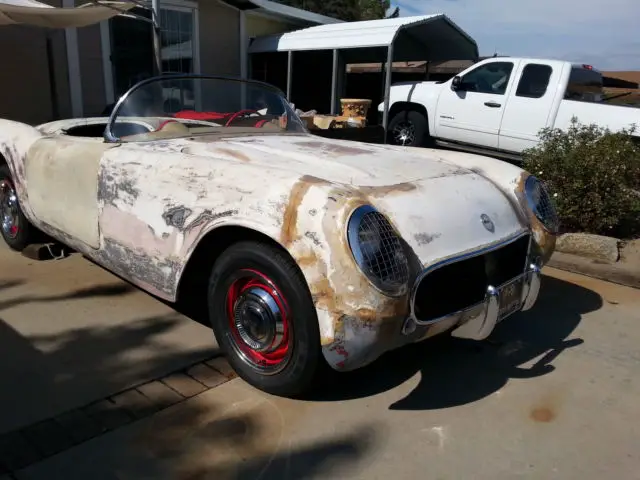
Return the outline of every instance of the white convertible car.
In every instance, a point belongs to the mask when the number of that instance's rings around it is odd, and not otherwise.
[[[145,290],[168,301],[206,302],[215,336],[239,375],[257,388],[279,395],[295,396],[307,390],[324,363],[341,372],[362,367],[389,350],[445,332],[464,338],[484,340],[504,317],[532,307],[539,293],[540,271],[554,249],[559,222],[548,194],[539,180],[520,168],[491,158],[455,152],[330,140],[311,135],[278,89],[259,82],[195,75],[165,75],[140,82],[121,97],[110,117],[64,120],[35,127],[0,119],[0,208],[3,238],[12,249],[22,250],[42,232]],[[167,88],[194,92],[189,110],[165,102]]]

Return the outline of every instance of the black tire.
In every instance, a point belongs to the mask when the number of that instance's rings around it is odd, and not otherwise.
[[[22,251],[34,241],[36,230],[25,217],[15,193],[15,185],[8,165],[2,164],[0,168],[0,198],[0,231],[4,240],[9,247],[16,251]],[[8,208],[14,208],[13,212],[18,225],[13,222],[11,227],[5,228],[4,220],[4,216]],[[11,191],[15,196],[15,203],[10,207],[5,203],[6,197]],[[15,231],[8,228],[15,228]]]
[[[421,147],[430,146],[432,142],[429,133],[428,121],[426,116],[420,112],[415,110],[404,110],[397,113],[391,120],[388,127],[388,142],[392,145],[399,145],[415,147]],[[411,140],[403,142],[398,139],[395,131],[398,127],[402,128],[404,126],[409,127],[413,132]]]
[[[322,370],[323,361],[317,315],[306,281],[294,261],[284,252],[277,247],[260,242],[248,241],[234,244],[223,252],[215,263],[210,276],[208,296],[209,316],[218,343],[227,356],[229,362],[241,378],[260,390],[279,396],[295,397],[308,393],[314,380]],[[244,296],[237,297],[231,289],[239,286],[243,275],[252,275],[248,270],[260,273],[254,278],[266,285],[264,276],[270,281],[280,295],[274,295],[272,305],[287,305],[283,309],[289,312],[285,317],[289,341],[283,341],[288,345],[286,356],[281,362],[267,369],[266,360],[241,339],[241,330],[232,324],[237,318],[248,318],[252,315],[238,315],[239,305],[249,305]],[[231,307],[228,301],[236,306],[231,314]],[[275,325],[275,322],[264,322],[263,324]],[[244,333],[251,332],[250,328],[243,329]],[[278,359],[279,355],[271,354]]]

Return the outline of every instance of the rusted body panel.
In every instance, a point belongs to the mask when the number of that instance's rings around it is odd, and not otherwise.
[[[169,140],[113,144],[107,149],[100,139],[74,143],[74,154],[96,164],[96,178],[68,170],[70,181],[95,182],[95,210],[85,209],[71,217],[63,196],[51,215],[56,221],[46,221],[34,214],[29,201],[30,195],[43,195],[55,202],[57,185],[37,186],[48,191],[30,192],[28,165],[44,155],[55,165],[64,142],[76,141],[68,136],[56,146],[39,139],[41,132],[28,126],[2,121],[0,125],[0,151],[13,170],[24,212],[37,227],[151,293],[171,301],[176,300],[182,276],[195,248],[204,236],[218,227],[233,225],[258,231],[282,245],[294,258],[303,272],[316,307],[325,357],[334,369],[349,370],[369,363],[387,350],[449,330],[455,322],[442,322],[402,336],[401,327],[409,312],[409,294],[395,299],[379,292],[357,267],[347,241],[346,230],[349,216],[357,206],[370,204],[386,215],[401,237],[410,256],[411,278],[415,278],[422,269],[446,258],[496,243],[521,231],[532,229],[536,245],[546,262],[556,241],[522,205],[519,197],[526,174],[521,168],[481,156],[425,149],[415,149],[322,139],[308,134],[201,136]],[[94,222],[100,239],[95,245],[71,234],[73,222]],[[43,125],[42,131],[53,136],[76,120]],[[479,220],[482,213],[493,219],[494,231],[486,229]]]

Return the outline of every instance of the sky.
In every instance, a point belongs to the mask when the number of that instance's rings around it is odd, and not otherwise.
[[[400,7],[402,16],[443,13],[476,40],[481,55],[491,55],[496,52],[503,55],[551,58],[589,64],[602,71],[625,70],[640,70],[640,0],[537,0],[533,1],[519,0],[395,0],[393,4]]]

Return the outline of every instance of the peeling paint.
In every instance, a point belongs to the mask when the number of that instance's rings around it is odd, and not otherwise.
[[[427,245],[437,238],[441,237],[441,234],[437,233],[433,234],[430,234],[423,232],[414,235],[415,240],[417,241],[419,245]]]
[[[325,154],[341,156],[344,155],[365,155],[374,153],[371,150],[359,147],[347,146],[341,143],[335,143],[323,141],[299,141],[294,144],[305,149],[310,149],[320,154]]]

